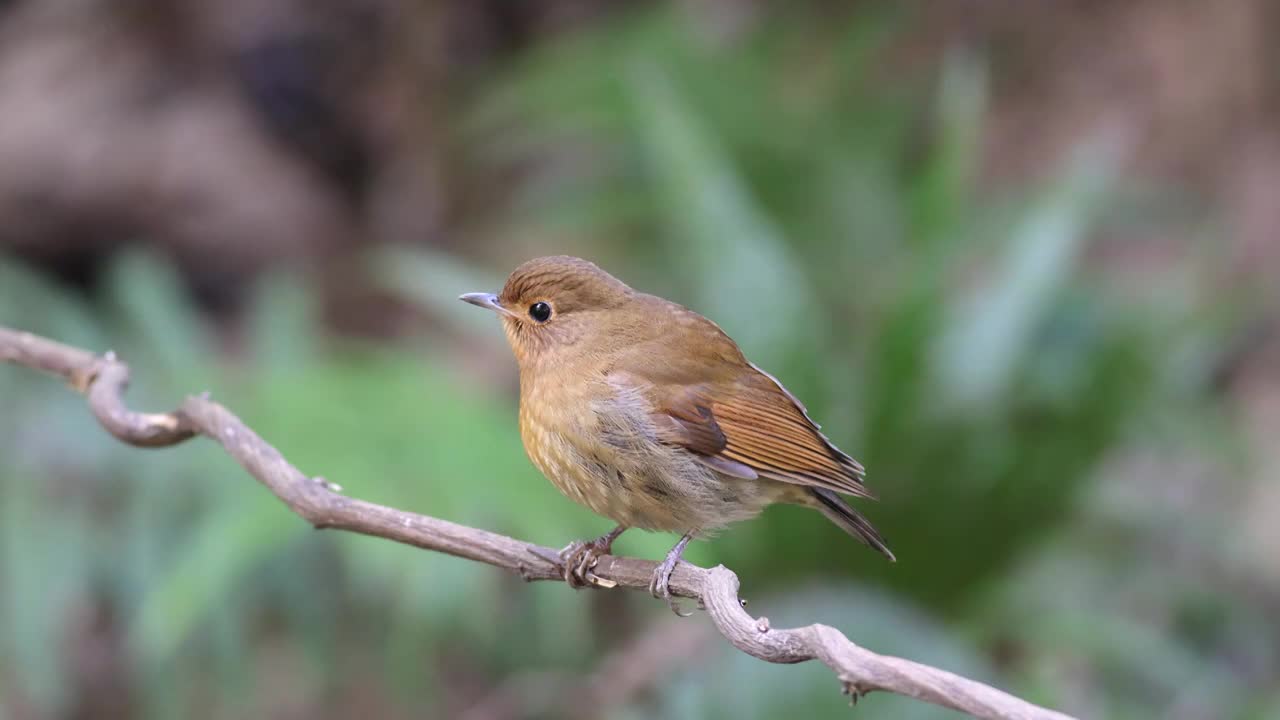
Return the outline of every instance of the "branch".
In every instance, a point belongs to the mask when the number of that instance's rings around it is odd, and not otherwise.
[[[331,528],[382,538],[483,563],[519,573],[526,580],[563,580],[562,568],[543,557],[557,551],[498,534],[347,497],[335,492],[338,488],[323,479],[306,476],[226,408],[203,395],[188,397],[177,410],[167,413],[140,413],[129,410],[121,397],[129,381],[129,368],[109,352],[101,356],[27,333],[0,328],[0,359],[62,377],[87,397],[92,412],[106,430],[124,443],[142,447],[166,447],[202,435],[216,441],[247,471],[295,513],[318,529]],[[738,596],[739,581],[735,574],[721,565],[707,570],[682,561],[670,578],[671,593],[700,601],[721,634],[741,651],[770,663],[796,663],[816,659],[831,668],[853,699],[873,691],[888,691],[988,719],[1069,720],[1069,716],[1034,705],[986,685],[939,669],[896,657],[880,655],[856,645],[833,627],[817,624],[791,629],[771,628],[767,619],[749,616]],[[656,563],[635,558],[604,556],[593,569],[597,586],[647,590]]]

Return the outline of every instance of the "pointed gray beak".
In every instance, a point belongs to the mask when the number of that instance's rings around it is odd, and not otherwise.
[[[459,296],[459,299],[467,303],[503,314],[510,315],[514,315],[499,303],[498,296],[492,293],[480,293],[467,293]]]

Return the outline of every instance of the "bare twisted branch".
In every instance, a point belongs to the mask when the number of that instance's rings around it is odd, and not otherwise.
[[[562,569],[544,557],[556,551],[498,534],[343,496],[327,481],[305,475],[227,409],[204,395],[188,397],[177,410],[169,413],[140,413],[129,410],[122,399],[129,379],[128,367],[109,352],[102,356],[26,333],[0,327],[0,359],[62,377],[87,397],[92,412],[107,431],[125,443],[142,447],[166,447],[201,434],[217,442],[243,467],[294,512],[315,527],[337,529],[369,535],[477,561],[519,573],[526,580],[562,580]],[[832,669],[848,693],[857,696],[878,690],[896,693],[984,718],[1030,720],[1070,720],[1069,716],[1027,702],[986,685],[939,669],[896,657],[880,655],[854,644],[836,629],[818,624],[791,629],[770,628],[767,618],[754,618],[741,607],[738,577],[724,566],[706,569],[681,562],[669,582],[673,594],[701,601],[721,635],[743,652],[771,663],[795,663],[816,659]],[[603,556],[593,570],[598,586],[647,590],[656,563],[635,558]]]

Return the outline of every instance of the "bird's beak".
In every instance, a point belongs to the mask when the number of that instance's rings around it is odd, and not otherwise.
[[[503,314],[515,317],[514,313],[511,312],[500,304],[498,296],[492,293],[477,292],[479,293],[467,293],[459,296],[459,299],[467,303]]]

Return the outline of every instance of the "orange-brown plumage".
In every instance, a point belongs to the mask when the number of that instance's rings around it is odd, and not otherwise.
[[[876,530],[836,493],[871,498],[863,483],[863,466],[833,445],[809,417],[804,406],[775,379],[749,362],[735,343],[715,323],[680,305],[634,290],[588,261],[562,256],[529,260],[511,273],[500,295],[470,294],[462,299],[498,311],[521,372],[521,436],[532,461],[565,495],[618,522],[620,529],[596,542],[575,548],[579,582],[584,552],[603,552],[622,527],[677,531],[687,535],[663,564],[667,576],[689,538],[754,515],[768,505],[779,502],[815,507],[855,537],[892,557]],[[665,577],[655,577],[655,590],[665,592]],[[566,561],[566,579],[574,580],[573,566]]]

